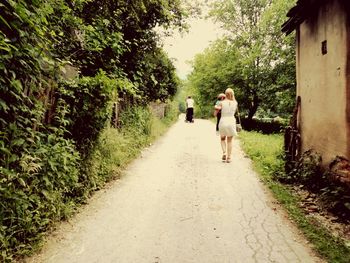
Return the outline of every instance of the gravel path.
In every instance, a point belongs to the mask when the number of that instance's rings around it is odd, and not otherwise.
[[[245,158],[239,147],[238,141],[234,141],[233,160],[229,164],[221,162],[219,137],[215,135],[215,124],[205,120],[197,120],[190,124],[180,120],[159,140],[143,152],[141,157],[131,164],[123,177],[95,195],[84,209],[67,223],[61,224],[56,232],[49,238],[41,253],[24,261],[29,262],[71,263],[75,262],[130,263],[180,263],[194,262],[198,263],[255,262],[321,262],[311,251],[296,229],[290,224],[252,170],[249,159]]]

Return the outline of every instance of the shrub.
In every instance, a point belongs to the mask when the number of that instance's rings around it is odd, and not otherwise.
[[[121,113],[120,118],[121,128],[119,129],[107,127],[101,132],[96,143],[93,148],[90,155],[86,158],[80,181],[81,186],[79,195],[85,198],[93,191],[98,189],[107,181],[113,178],[119,177],[122,169],[124,167],[139,153],[141,148],[149,142],[152,132],[152,115],[147,107],[135,106]]]
[[[149,135],[151,132],[151,118],[152,116],[150,110],[147,108],[139,106],[133,106],[135,107],[130,107],[121,113],[120,118],[120,123],[123,130],[130,132],[133,134],[138,135],[142,134]]]
[[[51,222],[68,216],[74,207],[72,200],[74,197],[79,174],[79,162],[80,158],[72,142],[54,134],[47,135],[41,134],[36,136],[35,141],[31,148],[27,148],[18,159],[19,169],[11,169],[4,167],[0,167],[1,178],[0,183],[0,196],[1,200],[0,215],[0,226],[1,231],[0,240],[0,246],[2,253],[0,256],[4,260],[9,260],[13,254],[21,254],[26,253],[32,249],[32,245],[39,240],[42,234],[47,228]]]
[[[282,120],[276,120],[270,119],[266,120],[260,119],[254,119],[250,120],[243,118],[241,118],[243,128],[248,131],[257,131],[262,133],[265,134],[279,133],[283,131],[287,126],[286,122]]]
[[[100,132],[111,118],[112,114],[112,103],[116,98],[115,92],[116,94],[115,80],[110,78],[101,70],[95,77],[84,77],[74,81],[62,83],[60,90],[62,98],[68,106],[68,112],[67,116],[68,122],[69,137],[76,141],[78,147],[81,153],[88,154],[88,150],[97,138]]]
[[[289,172],[278,174],[275,178],[283,182],[288,183],[296,183],[301,184],[310,189],[319,189],[324,183],[324,175],[321,168],[322,158],[319,154],[312,150],[308,150],[302,154],[298,161],[287,164],[291,167]]]
[[[316,193],[319,198],[324,208],[333,213],[343,220],[348,222],[350,219],[350,191],[349,187],[334,178],[334,172],[329,169],[325,169],[321,167],[322,159],[319,154],[312,150],[308,150],[302,154],[302,155],[297,162],[287,164],[291,167],[290,172],[282,173],[284,172],[275,173],[275,179],[285,183],[302,185],[304,189]]]

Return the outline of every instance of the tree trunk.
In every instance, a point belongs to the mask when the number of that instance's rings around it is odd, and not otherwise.
[[[259,105],[259,99],[256,93],[253,96],[253,100],[250,108],[249,109],[248,116],[248,120],[251,121],[257,110]]]

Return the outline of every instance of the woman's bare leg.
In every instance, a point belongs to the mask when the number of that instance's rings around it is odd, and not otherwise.
[[[226,147],[227,149],[226,140],[226,136],[221,136],[220,140],[221,138],[221,145],[223,154],[223,158],[225,154],[226,156]]]
[[[229,137],[227,137],[227,160],[230,160],[231,159],[232,147],[232,139],[233,137],[231,136]]]

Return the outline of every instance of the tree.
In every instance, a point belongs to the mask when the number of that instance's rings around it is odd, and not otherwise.
[[[175,72],[175,68],[171,61],[163,50],[159,48],[155,48],[154,52],[146,54],[139,70],[142,72],[143,80],[143,93],[142,97],[148,101],[160,100],[163,101],[173,97],[176,94],[179,83],[179,79]]]
[[[211,114],[213,104],[215,101],[218,94],[223,92],[227,87],[233,87],[235,83],[239,81],[238,74],[239,76],[238,67],[238,51],[234,46],[230,45],[230,41],[226,39],[220,39],[214,43],[202,53],[195,56],[193,63],[193,70],[188,78],[187,86],[189,86],[189,89],[194,91],[196,100],[202,110],[203,115]]]
[[[228,31],[224,40],[226,44],[218,49],[218,43],[214,44],[216,48],[212,47],[204,53],[208,61],[216,60],[220,62],[212,65],[216,71],[222,71],[223,74],[218,73],[208,82],[212,82],[212,86],[219,86],[222,92],[222,86],[228,87],[233,86],[242,109],[246,112],[249,120],[257,113],[258,109],[264,114],[284,114],[290,111],[290,107],[294,98],[295,77],[294,72],[294,46],[292,37],[286,38],[280,33],[280,27],[287,11],[293,3],[287,3],[281,0],[270,1],[266,0],[221,0],[214,3],[210,14]],[[211,72],[211,66],[202,59],[195,59],[193,73],[190,79],[195,80],[202,79],[204,73],[197,70],[202,67],[201,62],[208,66],[205,72]],[[199,93],[205,95],[209,93],[213,96],[212,91],[218,92],[216,88],[205,90],[206,85],[199,86],[195,81],[191,83],[200,89]]]

